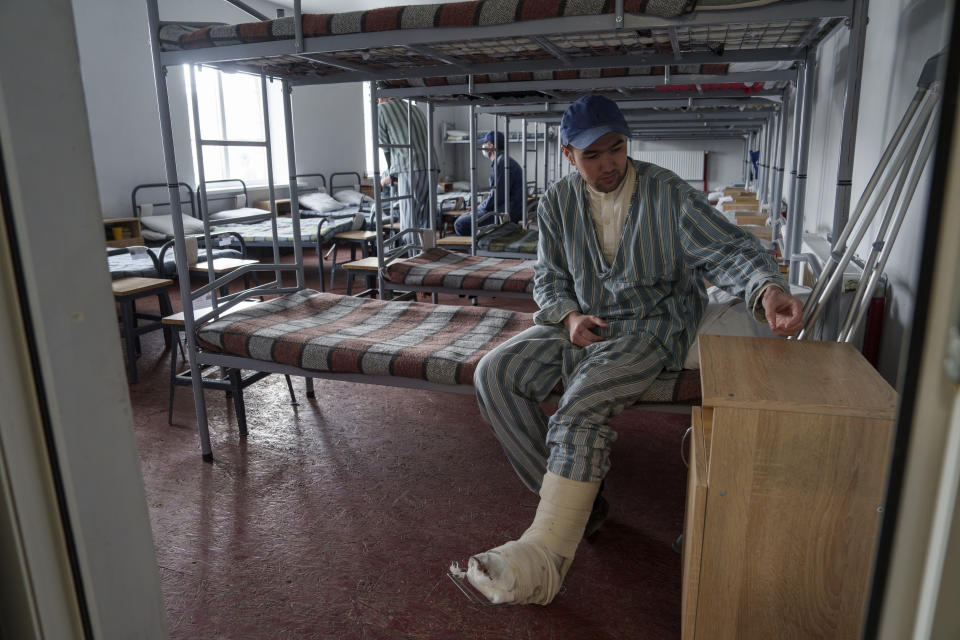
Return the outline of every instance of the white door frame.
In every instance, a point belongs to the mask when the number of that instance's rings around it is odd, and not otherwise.
[[[0,31],[0,150],[2,154],[4,222],[0,254],[0,297],[3,319],[0,329],[0,451],[0,541],[4,544],[0,558],[17,563],[19,580],[0,580],[0,624],[51,638],[166,638],[165,619],[113,303],[106,266],[102,223],[70,0],[10,0],[4,3]],[[29,607],[16,621],[6,616],[20,605]]]

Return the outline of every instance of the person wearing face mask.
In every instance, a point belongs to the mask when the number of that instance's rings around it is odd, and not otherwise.
[[[477,207],[478,224],[480,228],[495,223],[493,212],[508,212],[510,220],[519,223],[522,219],[524,203],[524,183],[522,170],[517,162],[504,153],[505,141],[503,133],[490,130],[481,141],[481,151],[491,160],[491,172],[489,180],[490,190],[487,196]],[[454,232],[461,236],[471,236],[472,214],[466,213],[455,219]],[[504,196],[509,186],[509,209],[505,209]],[[509,169],[509,184],[508,186],[504,171],[505,165]]]
[[[517,539],[470,558],[466,575],[469,582],[493,603],[549,604],[559,591],[581,539],[597,531],[610,508],[599,492],[610,466],[609,454],[617,435],[607,422],[641,395],[663,370],[680,370],[707,304],[704,280],[745,299],[758,322],[767,322],[776,335],[789,336],[801,327],[802,303],[791,295],[774,259],[752,235],[728,222],[710,206],[704,195],[669,170],[627,157],[628,125],[615,102],[598,95],[588,95],[574,102],[564,113],[560,127],[563,154],[577,171],[551,186],[539,203],[538,215],[539,241],[533,294],[538,307],[534,326],[490,352],[480,363],[473,378],[482,416],[491,427],[518,475],[541,498],[532,525]],[[555,412],[548,419],[540,405],[561,382],[564,390]]]

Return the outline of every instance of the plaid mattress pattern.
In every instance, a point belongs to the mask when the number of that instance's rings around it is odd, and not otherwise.
[[[200,328],[197,337],[204,349],[258,360],[291,365],[314,371],[414,378],[441,384],[471,384],[477,363],[489,351],[533,324],[532,315],[491,308],[440,305],[412,302],[382,301],[303,290],[235,313]]]
[[[235,312],[198,330],[198,340],[201,347],[210,351],[300,367],[310,371],[405,377],[448,385],[471,385],[477,364],[485,354],[533,324],[532,314],[482,307],[437,305],[413,302],[383,301],[304,290]],[[699,370],[685,370],[678,372],[663,372],[636,404],[673,404],[692,405],[700,403]]]
[[[358,213],[349,217],[329,220],[325,219],[318,224],[313,220],[301,220],[301,238],[303,243],[316,243],[319,235],[321,245],[330,241],[335,234],[344,231],[362,229],[364,222],[363,214]],[[215,232],[236,232],[242,237],[247,246],[272,246],[273,238],[271,220],[250,223],[238,223],[217,225],[211,229]],[[293,242],[293,218],[277,217],[278,237],[281,244],[291,246]]]
[[[532,295],[534,274],[533,261],[474,256],[435,247],[413,258],[390,264],[384,269],[383,276],[388,282],[398,285],[410,285],[457,290],[475,290],[479,291],[528,293]]]
[[[171,277],[176,275],[176,265],[174,252],[171,250],[166,253],[162,267],[162,273],[158,273],[155,263],[149,255],[143,254],[137,255],[126,253],[108,256],[108,266],[112,280],[130,277]],[[214,249],[212,253],[214,258],[242,258],[241,251],[230,249]],[[204,262],[207,258],[207,251],[202,248],[198,250],[197,261]]]
[[[384,7],[370,10],[329,14],[303,14],[302,19],[303,37],[312,37],[382,31],[450,27],[485,26],[559,17],[610,14],[614,13],[615,3],[610,0],[568,0],[561,2],[538,0],[479,0],[441,4]],[[187,25],[167,24],[160,26],[160,42],[164,50],[182,50],[295,38],[294,17],[284,18],[234,25],[212,25],[197,29]],[[664,17],[674,17],[692,10],[696,0],[624,0],[624,12],[632,14],[643,14]],[[712,0],[716,5],[727,0]]]
[[[506,222],[481,235],[477,240],[478,249],[483,251],[498,252],[522,253],[536,255],[539,235],[535,227],[525,230],[515,222]]]

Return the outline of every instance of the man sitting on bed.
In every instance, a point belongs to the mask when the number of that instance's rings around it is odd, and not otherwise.
[[[489,353],[479,364],[474,380],[481,411],[523,482],[541,497],[534,521],[520,538],[470,558],[466,578],[493,603],[548,604],[556,596],[582,538],[595,532],[610,509],[599,493],[608,468],[610,449],[617,436],[607,421],[635,401],[663,370],[680,370],[706,306],[704,279],[746,300],[758,321],[766,321],[777,335],[789,336],[801,326],[802,304],[792,296],[773,259],[750,234],[729,223],[711,207],[703,195],[667,169],[627,158],[628,125],[614,101],[590,94],[570,105],[561,121],[561,139],[564,155],[577,171],[552,186],[538,205],[539,241],[534,293],[538,307],[534,326]],[[564,390],[555,413],[548,420],[540,406],[560,381]]]
[[[523,218],[524,196],[524,177],[519,164],[505,153],[505,139],[503,133],[490,130],[481,141],[483,153],[491,160],[491,172],[489,180],[490,190],[488,196],[477,206],[477,214],[480,228],[497,222],[492,214],[484,219],[486,215],[495,211],[508,212],[510,220],[519,223]],[[454,231],[458,236],[471,236],[472,214],[467,213],[458,217],[454,223]],[[509,208],[505,210],[504,195],[508,189],[504,170],[505,164],[508,168],[509,184]]]

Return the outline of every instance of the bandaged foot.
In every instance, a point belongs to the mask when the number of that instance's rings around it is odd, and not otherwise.
[[[576,482],[547,471],[541,486],[540,500],[534,522],[520,538],[470,558],[468,563],[467,580],[493,604],[549,604],[555,597],[572,562],[600,486],[600,482]]]

